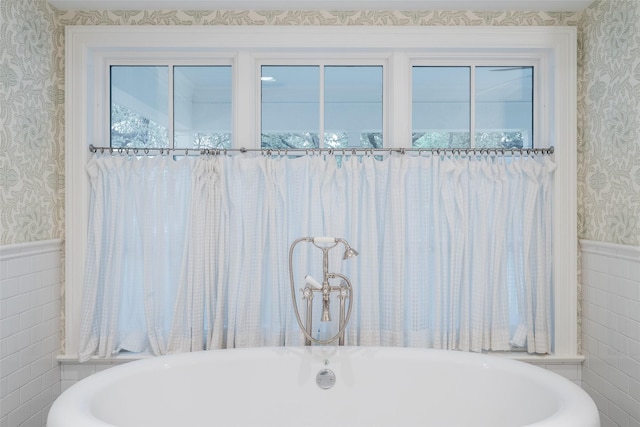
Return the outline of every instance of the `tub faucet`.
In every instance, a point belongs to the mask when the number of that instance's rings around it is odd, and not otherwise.
[[[358,255],[357,251],[350,246],[345,239],[333,237],[303,237],[293,242],[290,248],[289,259],[289,269],[294,312],[299,325],[305,336],[305,345],[309,345],[313,342],[319,344],[328,344],[338,339],[338,345],[344,345],[344,333],[350,317],[352,306],[352,288],[350,280],[343,274],[329,272],[328,252],[342,242],[345,248],[343,259],[347,260]],[[305,325],[301,319],[296,298],[292,262],[294,247],[301,242],[309,242],[323,251],[323,275],[321,283],[309,275],[305,275],[305,287],[301,289],[303,297],[307,302],[307,313]],[[340,313],[338,333],[331,338],[322,340],[312,337],[312,312],[314,292],[319,292],[322,297],[322,310],[320,322],[331,322],[330,305],[330,298],[332,293],[337,292],[340,303]],[[329,284],[332,279],[341,279],[340,283],[337,287]]]

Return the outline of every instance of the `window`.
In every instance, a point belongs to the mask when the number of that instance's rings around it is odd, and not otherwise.
[[[231,124],[232,86],[230,66],[163,66],[113,65],[110,69],[110,146],[114,148],[231,148]]]
[[[263,65],[261,69],[261,147],[277,149],[290,148],[346,148],[353,147],[382,148],[383,90],[383,66],[349,66],[329,65],[273,66]],[[111,113],[110,146],[114,148],[231,148],[232,67],[228,66],[157,66],[113,65],[110,69],[110,96]]]
[[[111,71],[111,147],[118,148],[167,148],[169,144],[168,67],[148,66],[112,66]]]
[[[383,66],[335,65],[261,65],[260,84],[261,147],[274,149],[349,148],[381,148],[385,146],[383,139]],[[429,66],[412,66],[411,95],[412,131],[411,147],[418,148],[533,148],[534,118],[533,66]],[[117,148],[232,148],[232,66],[157,66],[113,65],[111,71],[110,97],[111,111],[110,147]]]
[[[430,28],[359,28],[343,27],[255,28],[195,28],[164,27],[127,29],[100,27],[68,29],[67,70],[67,187],[66,354],[76,352],[88,206],[85,172],[87,144],[106,146],[112,142],[112,127],[120,133],[115,138],[151,141],[167,140],[175,146],[192,147],[227,139],[233,147],[259,148],[264,144],[263,133],[315,134],[318,146],[380,144],[387,148],[410,147],[419,144],[485,144],[489,146],[555,146],[556,164],[554,210],[555,353],[561,355],[576,355],[576,297],[575,114],[575,28]],[[286,94],[268,93],[266,77],[273,72],[305,66],[317,84],[315,98],[303,99],[310,107],[304,110],[313,120],[283,124],[270,115],[278,110],[262,105]],[[124,74],[146,71],[158,75],[145,83],[159,93],[145,103],[115,97],[119,112],[109,102],[110,89],[103,86],[109,79],[109,70]],[[199,110],[207,120],[189,123],[187,110],[199,108],[200,96],[208,96],[201,86],[200,68],[225,68],[228,72],[224,95],[214,94],[203,103],[217,106]],[[341,71],[376,72],[383,84],[364,90],[370,98],[358,99],[357,93],[330,89],[353,79]],[[437,92],[429,75],[448,70],[461,81],[454,90]],[[351,114],[368,113],[355,127],[348,129],[339,121],[344,111]],[[513,96],[498,95],[487,89],[498,84],[514,85]],[[144,132],[127,130],[127,120],[145,122]],[[172,108],[147,111],[164,97]],[[159,69],[166,69],[167,88],[157,89],[163,78]],[[174,101],[185,94],[185,111]],[[144,100],[146,93],[128,92]],[[458,113],[444,114],[445,105]],[[343,103],[343,111],[329,107]],[[441,103],[434,112],[434,101]]]
[[[261,135],[263,148],[347,148],[352,147],[381,148],[383,144],[382,139],[383,99],[383,66],[271,66],[263,65],[261,69],[261,112],[262,122]]]
[[[415,148],[532,148],[534,144],[533,139],[534,117],[533,66],[413,66],[412,71],[412,143]]]
[[[228,66],[175,66],[174,71],[173,83],[174,127],[174,143],[176,148],[229,148],[231,144],[232,116],[232,68]]]

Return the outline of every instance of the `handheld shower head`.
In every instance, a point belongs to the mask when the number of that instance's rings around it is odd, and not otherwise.
[[[354,257],[359,255],[359,252],[351,247],[350,246],[346,241],[343,241],[345,245],[345,252],[342,259],[346,260]]]

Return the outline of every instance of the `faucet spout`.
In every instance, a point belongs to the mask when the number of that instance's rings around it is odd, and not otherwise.
[[[327,294],[327,298],[323,298],[323,306],[321,318],[321,322],[331,322],[331,319],[329,307],[329,298]]]

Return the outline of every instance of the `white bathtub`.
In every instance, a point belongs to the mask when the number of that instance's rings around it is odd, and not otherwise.
[[[599,427],[599,416],[593,401],[581,388],[558,375],[525,363],[489,356],[449,351],[369,347],[283,347],[210,351],[160,357],[129,363],[100,372],[73,385],[57,399],[49,412],[48,427],[198,427],[231,426],[406,427],[421,426],[444,427],[506,427],[525,426],[548,427]],[[328,369],[336,376],[332,386],[326,390],[318,386],[317,379],[326,386],[332,385]]]

